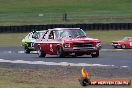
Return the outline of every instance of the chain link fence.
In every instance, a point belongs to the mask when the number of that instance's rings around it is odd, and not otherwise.
[[[0,13],[0,25],[22,25],[39,24],[70,24],[75,23],[73,24],[82,23],[128,23],[132,22],[132,15],[130,14],[125,13],[123,14],[114,14],[106,13],[86,12],[82,12],[84,13],[76,12],[63,12],[59,13],[61,12],[56,13],[42,12],[44,13],[38,12],[40,13],[36,12],[37,13],[33,12],[23,12],[21,13],[9,13],[11,14],[5,13]]]

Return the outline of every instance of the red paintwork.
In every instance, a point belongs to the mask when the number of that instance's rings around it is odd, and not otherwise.
[[[114,41],[112,41],[112,46],[116,46],[118,48],[123,48],[120,46],[125,45],[126,48],[132,48],[132,37],[126,37],[131,39],[126,40]],[[114,43],[114,44],[113,45],[113,43]]]
[[[34,45],[34,46],[36,50],[41,47],[42,50],[45,51],[46,54],[55,55],[57,54],[57,47],[62,47],[65,53],[90,53],[95,52],[100,50],[101,46],[100,44],[97,48],[96,44],[97,42],[100,43],[101,41],[97,39],[89,38],[85,36],[86,37],[82,36],[78,37],[73,38],[75,37],[70,37],[56,38],[50,39],[49,37],[51,32],[57,30],[72,30],[76,29],[77,30],[81,30],[78,28],[59,28],[55,29],[49,29],[45,34],[43,38],[45,38],[37,41],[36,42]],[[76,47],[73,47],[73,43],[88,43],[91,42],[93,46],[91,46],[95,48],[93,49],[86,49],[78,50],[74,50],[72,49]],[[70,44],[70,47],[66,48],[65,45],[66,43]],[[48,36],[47,38],[45,37]],[[83,48],[82,46],[81,48]]]

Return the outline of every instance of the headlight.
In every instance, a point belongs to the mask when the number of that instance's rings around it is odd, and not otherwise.
[[[70,43],[65,43],[65,48],[69,48],[70,47]]]
[[[101,43],[99,42],[97,42],[96,45],[96,47],[101,47]]]

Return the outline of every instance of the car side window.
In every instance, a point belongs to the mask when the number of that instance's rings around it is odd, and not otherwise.
[[[32,35],[34,34],[30,33],[29,32],[28,38],[31,39],[32,39]]]
[[[39,36],[39,32],[36,32],[32,34],[32,38],[34,39],[38,39],[39,38],[38,34]]]
[[[43,37],[43,39],[48,39],[48,31],[46,31]]]
[[[54,32],[52,30],[49,35],[49,39],[54,39]]]

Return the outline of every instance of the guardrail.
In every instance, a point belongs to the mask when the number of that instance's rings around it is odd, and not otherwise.
[[[77,28],[75,27],[80,28],[82,28],[84,30],[113,30],[111,29],[118,30],[123,30],[121,29],[126,30],[132,30],[132,23],[95,23],[91,24],[53,24],[39,25],[29,25],[15,26],[0,26],[0,33],[16,33],[29,32],[35,30],[46,30],[52,28],[63,28],[67,27],[72,28]]]

